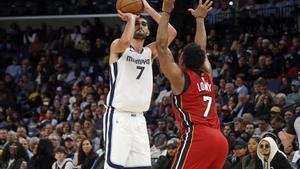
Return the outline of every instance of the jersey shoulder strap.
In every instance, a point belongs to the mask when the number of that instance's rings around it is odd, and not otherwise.
[[[64,164],[61,169],[64,169],[66,165],[68,162],[72,162],[72,160],[67,160]]]

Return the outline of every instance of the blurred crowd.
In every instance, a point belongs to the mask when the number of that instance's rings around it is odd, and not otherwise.
[[[0,127],[1,167],[5,168],[12,163],[11,158],[18,162],[17,166],[42,169],[57,165],[77,166],[83,168],[94,168],[103,163],[103,140],[102,133],[103,129],[102,120],[105,109],[106,96],[109,90],[109,79],[108,59],[110,42],[122,34],[122,26],[118,25],[111,27],[102,24],[99,19],[95,19],[93,23],[87,20],[72,28],[67,26],[54,30],[51,25],[43,24],[40,28],[34,29],[29,26],[25,29],[21,29],[18,24],[14,23],[7,29],[0,28]],[[289,149],[283,149],[278,136],[278,132],[285,128],[293,115],[300,112],[300,42],[297,24],[294,15],[285,15],[289,22],[274,19],[273,15],[261,19],[247,14],[242,16],[248,18],[246,23],[244,19],[226,19],[217,24],[211,24],[208,17],[207,22],[207,51],[212,65],[214,82],[217,87],[216,96],[221,128],[230,145],[230,151],[228,155],[227,167],[238,168],[242,163],[244,157],[254,152],[253,147],[249,147],[250,142],[258,143],[259,138],[265,135],[273,136],[278,146],[287,156],[291,165],[297,165],[292,160],[294,154],[299,148],[296,143]],[[170,102],[170,85],[159,70],[159,65],[156,61],[153,66],[154,70],[154,87],[152,101],[149,111],[145,113],[147,121],[153,164],[153,168],[168,168],[175,153],[179,140],[178,126],[175,121]],[[194,33],[192,22],[181,27],[175,25],[179,35],[169,47],[177,60],[185,44],[193,41]],[[154,24],[149,42],[154,40],[156,29]],[[251,9],[245,5],[245,10]],[[173,17],[170,22],[175,22]],[[291,11],[297,11],[297,7]]]

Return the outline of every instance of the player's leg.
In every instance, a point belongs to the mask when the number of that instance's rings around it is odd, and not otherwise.
[[[127,132],[130,131],[127,118],[126,113],[117,112],[117,110],[110,108],[108,108],[106,113],[105,114],[104,124],[105,128],[104,134],[105,140],[105,169],[118,168],[124,168],[126,162],[128,157],[131,145],[131,138],[130,133]]]
[[[172,169],[208,169],[213,164],[218,164],[222,162],[214,162],[219,154],[219,144],[224,144],[218,140],[220,139],[220,132],[219,130],[206,127],[202,127],[198,129],[191,127],[188,131],[184,136],[182,140],[183,140],[181,144],[178,149],[177,153],[174,159]],[[222,169],[217,166],[213,169]],[[227,140],[225,146],[227,147]],[[227,148],[225,154],[227,155]],[[223,158],[222,152],[221,154],[222,158]]]
[[[222,169],[225,162],[226,158],[228,154],[228,150],[229,148],[228,143],[226,139],[222,133],[220,132],[218,133],[216,133],[216,135],[218,134],[219,135],[218,144],[216,144],[216,148],[214,153],[216,154],[215,161],[214,159],[212,163],[209,167],[209,169]]]
[[[132,129],[131,133],[133,134],[133,142],[129,157],[127,162],[126,163],[126,167],[132,168],[147,169],[151,169],[151,159],[150,150],[149,139],[147,131],[146,121],[142,113],[138,114],[135,115],[137,116],[132,116],[130,124],[132,125],[131,129]]]
[[[199,168],[199,167],[204,169],[204,168],[209,165],[205,163],[208,161],[203,159],[208,156],[208,152],[205,147],[200,147],[201,144],[198,144],[199,140],[200,136],[199,138],[197,131],[196,133],[194,127],[189,127],[191,128],[188,128],[186,133],[181,137],[181,141],[180,145],[179,145],[175,156],[173,160],[172,167],[170,168],[175,169],[195,169]],[[202,164],[199,166],[197,165]]]

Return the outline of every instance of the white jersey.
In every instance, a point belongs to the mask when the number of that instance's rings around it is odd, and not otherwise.
[[[132,112],[143,112],[148,110],[150,105],[152,93],[153,84],[152,63],[152,52],[150,48],[144,47],[141,53],[137,53],[134,48],[130,46],[124,51],[122,55],[116,63],[110,64],[110,92],[108,93],[107,102],[106,104],[110,107],[114,107],[118,110]]]

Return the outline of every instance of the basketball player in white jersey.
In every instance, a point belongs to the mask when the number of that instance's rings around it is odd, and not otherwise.
[[[109,62],[110,64],[110,91],[107,97],[107,108],[104,119],[105,157],[105,169],[116,168],[129,168],[150,169],[151,165],[150,148],[147,130],[146,123],[143,113],[149,109],[152,93],[153,81],[152,66],[152,62],[156,55],[156,43],[154,42],[144,47],[144,40],[150,34],[147,20],[143,18],[130,13],[124,13],[118,11],[121,18],[126,24],[124,31],[121,37],[113,41],[111,45]],[[157,23],[161,16],[144,0],[144,12],[147,12]],[[167,33],[169,34],[169,44],[176,36],[176,30],[170,25]]]

